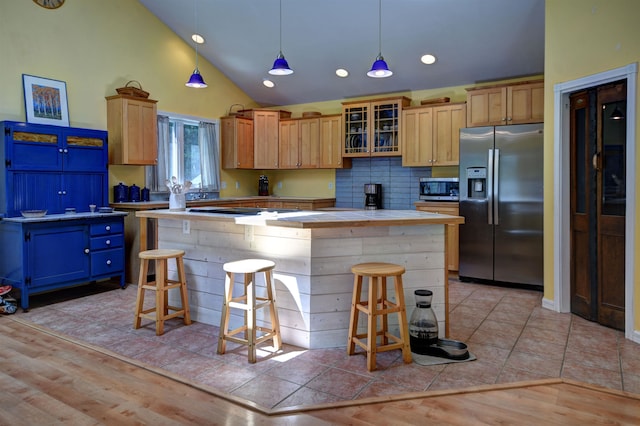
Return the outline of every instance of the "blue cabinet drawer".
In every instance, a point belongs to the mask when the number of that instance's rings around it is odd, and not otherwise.
[[[118,249],[104,250],[91,253],[91,269],[93,277],[106,276],[114,276],[124,270],[124,251],[123,247]]]
[[[120,221],[108,222],[92,224],[90,226],[90,236],[107,235],[114,234],[123,233],[124,229],[124,223],[121,219]]]
[[[123,234],[117,234],[115,235],[111,235],[96,237],[92,237],[90,240],[90,248],[92,252],[97,250],[101,250],[105,249],[123,247]]]

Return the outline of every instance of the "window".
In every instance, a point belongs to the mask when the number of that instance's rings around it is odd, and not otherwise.
[[[178,182],[183,183],[187,181],[191,181],[193,189],[201,189],[205,191],[219,191],[219,158],[218,127],[217,123],[177,117],[158,115],[158,165],[148,170],[148,186],[154,191],[167,191],[166,181],[175,176]]]

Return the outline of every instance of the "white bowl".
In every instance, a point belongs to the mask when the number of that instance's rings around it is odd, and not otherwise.
[[[22,216],[26,218],[37,218],[46,216],[47,210],[23,210],[25,211],[21,211]]]

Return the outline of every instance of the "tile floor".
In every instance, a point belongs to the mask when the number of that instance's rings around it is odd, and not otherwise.
[[[316,404],[417,391],[462,388],[470,386],[538,379],[563,377],[640,394],[640,345],[624,339],[623,333],[597,325],[570,314],[560,314],[541,308],[542,292],[465,283],[450,278],[450,304],[451,338],[466,342],[477,361],[431,366],[403,364],[399,350],[378,354],[378,371],[367,372],[365,355],[347,356],[344,348],[307,350],[287,345],[281,353],[274,354],[266,350],[259,351],[259,361],[253,365],[247,363],[245,348],[230,344],[226,355],[216,355],[217,327],[200,323],[184,326],[180,320],[173,320],[165,325],[165,335],[156,337],[153,323],[146,321],[140,330],[132,330],[135,285],[122,290],[109,283],[99,283],[106,291],[51,303],[52,294],[45,296],[34,296],[30,312],[17,312],[21,318],[151,365],[269,408]]]

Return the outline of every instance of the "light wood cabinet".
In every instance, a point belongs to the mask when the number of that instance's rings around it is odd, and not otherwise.
[[[343,103],[343,132],[341,137],[343,144],[343,157],[395,156],[401,156],[400,142],[402,125],[402,110],[410,105],[411,99],[404,97],[379,99],[363,102],[349,102]]]
[[[302,119],[281,120],[279,134],[279,168],[286,169],[319,168],[320,132],[320,122],[319,118],[304,118]]]
[[[254,139],[253,120],[246,118],[235,116],[233,117],[225,117],[221,118],[221,145],[222,159],[221,163],[223,169],[253,169],[254,165]]]
[[[402,164],[406,167],[429,166],[450,166],[459,164],[459,130],[466,126],[466,105],[461,103],[443,105],[414,107],[403,110],[402,115]]]
[[[156,100],[146,99],[123,95],[107,96],[107,128],[109,136],[109,164],[137,165],[157,165],[157,119]]]
[[[459,267],[459,225],[447,225],[447,258],[448,270],[453,271],[458,271]],[[455,202],[415,202],[416,210],[449,215],[455,216],[459,216],[459,203]]]
[[[499,125],[505,125],[542,122],[544,118],[544,81],[529,81],[507,85],[491,86],[467,89],[467,127],[473,127]]]
[[[279,168],[279,130],[280,112],[271,110],[253,110],[253,120],[254,136],[253,140],[254,154],[254,163],[253,167],[256,169],[275,169]]]
[[[319,160],[319,168],[347,168],[351,167],[351,160],[348,158],[343,159],[342,154],[341,132],[342,130],[341,115],[329,115],[320,117],[320,137]]]

